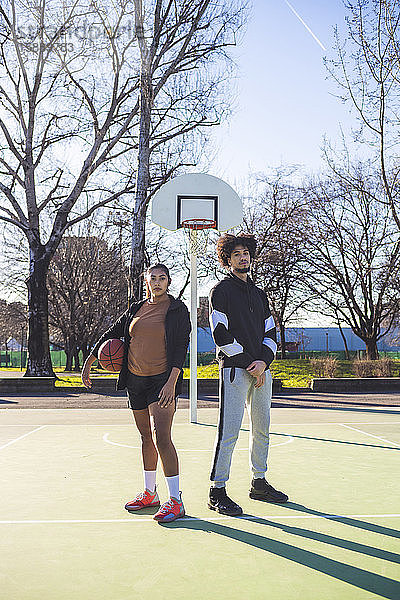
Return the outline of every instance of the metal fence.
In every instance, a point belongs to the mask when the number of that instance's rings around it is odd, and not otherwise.
[[[0,351],[0,367],[9,367],[22,370],[26,367],[27,359],[27,351],[8,351],[10,352]],[[303,359],[322,358],[327,356],[327,351],[307,351],[305,352],[288,352],[286,357],[288,360],[292,359]],[[66,366],[66,356],[64,351],[59,350],[50,351],[53,368],[62,368]],[[205,352],[203,353],[198,353],[198,365],[209,365],[215,361],[215,352]],[[366,351],[350,351],[350,360],[361,359],[366,359]],[[380,358],[385,358],[400,359],[400,352],[379,352]],[[346,360],[345,351],[328,352],[329,357],[334,357],[340,360]],[[189,367],[189,353],[186,358],[184,366]],[[281,358],[278,351],[277,359]],[[82,366],[82,354],[80,357]]]
[[[26,367],[27,361],[27,351],[26,350],[22,351],[7,351],[9,352],[1,351],[0,354],[0,367],[5,367],[18,368],[22,370]],[[66,356],[63,350],[56,351],[55,349],[50,351],[53,368],[59,368],[65,367],[66,363]]]

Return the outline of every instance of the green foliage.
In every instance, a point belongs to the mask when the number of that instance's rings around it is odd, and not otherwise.
[[[310,360],[294,359],[296,360],[275,360],[271,366],[271,372],[274,378],[281,379],[283,387],[309,387],[312,378],[318,376],[313,369]],[[214,364],[204,367],[198,367],[198,378],[218,378],[218,365]],[[349,361],[338,361],[337,377],[349,377],[353,376],[352,371],[352,363]],[[189,369],[184,369],[184,378],[189,378]]]
[[[294,359],[296,360],[275,360],[271,366],[271,371],[274,378],[281,379],[284,387],[309,387],[312,378],[319,377],[312,365],[312,360]],[[62,369],[56,369],[58,378],[56,382],[56,387],[73,386],[83,386],[81,381],[80,374],[69,376],[65,376]],[[218,364],[214,363],[206,366],[198,366],[198,379],[217,379],[219,375]],[[346,361],[342,360],[337,362],[336,377],[354,377],[354,363],[350,361]],[[96,376],[116,378],[115,374],[105,372],[94,367],[91,372],[94,379]],[[394,369],[393,375],[398,376],[398,369],[400,369],[400,360],[393,361]],[[184,378],[189,379],[189,368],[184,368]],[[0,371],[15,371],[15,369],[9,369],[2,368]]]
[[[199,366],[197,370],[198,375],[198,379],[218,379],[219,375],[219,369],[218,364],[214,363],[209,365],[203,366]],[[190,372],[189,368],[184,368],[184,378],[187,379],[189,378],[189,372]]]

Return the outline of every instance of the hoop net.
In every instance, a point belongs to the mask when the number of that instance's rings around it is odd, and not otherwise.
[[[200,253],[204,253],[206,251],[210,230],[216,227],[216,223],[213,219],[199,218],[193,218],[182,221],[182,227],[184,231],[184,236],[186,245],[190,252],[196,255]]]

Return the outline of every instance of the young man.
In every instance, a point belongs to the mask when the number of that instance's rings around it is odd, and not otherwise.
[[[210,291],[210,323],[213,337],[217,347],[220,364],[220,408],[218,430],[211,476],[212,486],[210,490],[208,507],[222,514],[236,516],[242,513],[242,508],[227,496],[225,485],[229,477],[232,455],[239,433],[246,403],[250,418],[250,464],[253,476],[249,494],[251,498],[277,503],[287,502],[288,496],[272,487],[266,480],[271,398],[272,394],[272,378],[269,367],[276,354],[276,329],[265,292],[256,286],[248,275],[255,254],[256,244],[254,237],[246,234],[235,235],[225,234],[217,241],[217,252],[220,263],[229,270],[229,274]]]

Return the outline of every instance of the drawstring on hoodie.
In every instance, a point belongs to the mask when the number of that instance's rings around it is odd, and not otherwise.
[[[246,291],[248,300],[248,304],[250,312],[254,312],[254,310],[251,298],[250,289],[250,285],[254,285],[251,279],[248,277],[247,281],[245,282],[236,276],[235,276],[232,272],[228,274],[228,278],[230,278],[240,284],[238,285],[243,285],[246,287]]]
[[[249,283],[250,282],[246,281],[246,286],[248,299],[248,303],[250,312],[253,312],[253,307],[252,305],[250,292],[249,287]]]

